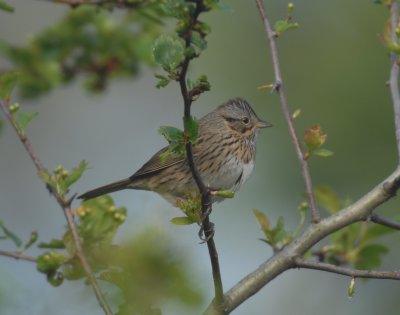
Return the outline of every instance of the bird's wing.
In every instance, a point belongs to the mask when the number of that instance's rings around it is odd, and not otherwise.
[[[161,161],[160,155],[167,151],[168,147],[164,147],[151,157],[149,161],[148,161],[134,174],[129,178],[131,179],[148,175],[159,171],[169,167],[176,164],[181,163],[185,161],[186,157],[173,157],[169,154],[165,161]]]

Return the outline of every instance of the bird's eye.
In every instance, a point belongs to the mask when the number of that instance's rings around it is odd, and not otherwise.
[[[249,118],[248,117],[244,117],[243,116],[242,121],[244,124],[248,124],[249,122]]]

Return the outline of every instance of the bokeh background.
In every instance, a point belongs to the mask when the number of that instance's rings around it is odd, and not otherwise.
[[[370,1],[295,1],[294,19],[301,25],[298,30],[287,32],[278,41],[283,76],[291,109],[301,108],[302,113],[296,122],[299,132],[315,123],[320,123],[328,136],[326,147],[336,152],[333,157],[325,159],[313,158],[310,163],[314,184],[330,184],[341,197],[355,200],[387,176],[397,166],[392,109],[388,87],[384,86],[389,74],[388,52],[378,39],[388,15],[387,9]],[[212,219],[216,226],[216,238],[225,289],[229,288],[272,255],[270,248],[258,240],[262,235],[252,213],[252,207],[266,212],[273,222],[282,215],[289,228],[294,228],[299,220],[298,205],[304,188],[298,164],[276,95],[256,90],[257,86],[273,82],[273,73],[262,25],[254,1],[228,1],[231,11],[207,14],[204,18],[212,27],[208,48],[199,60],[192,63],[191,75],[207,74],[212,85],[212,91],[204,94],[193,106],[194,115],[200,117],[229,98],[239,96],[246,98],[254,107],[259,116],[272,122],[274,126],[259,135],[256,170],[250,180],[235,197],[215,206]],[[79,192],[130,175],[166,142],[157,132],[159,125],[180,126],[183,106],[177,84],[172,84],[158,91],[153,73],[161,70],[143,67],[138,79],[114,81],[104,94],[92,95],[83,90],[79,81],[58,89],[36,100],[22,103],[24,107],[38,111],[39,115],[28,128],[30,138],[44,165],[51,169],[60,163],[67,168],[77,165],[82,158],[90,163],[90,169],[72,190]],[[389,314],[398,314],[399,304],[398,296],[399,282],[384,280],[358,282],[355,296],[350,300],[347,296],[348,278],[316,271],[294,270],[284,273],[236,310],[234,314]],[[38,179],[35,169],[10,126],[6,124],[0,135],[0,218],[19,235],[27,240],[32,230],[38,230],[41,241],[59,237],[65,227],[65,220],[59,208]],[[0,257],[0,315],[73,314],[100,314],[99,309],[90,289],[81,282],[66,282],[59,288],[53,289],[31,263]],[[126,191],[113,194],[116,204],[128,206],[128,217],[117,237],[122,241],[154,225],[164,230],[187,256],[194,276],[205,293],[205,306],[213,293],[209,259],[206,246],[199,244],[196,226],[183,227],[171,225],[168,221],[179,213],[155,193],[137,191]],[[60,19],[69,7],[36,0],[11,0],[16,11],[13,15],[0,12],[0,37],[12,43],[22,45],[33,35]],[[398,250],[398,234],[383,239],[393,250],[384,260],[383,269],[398,269],[400,261]],[[286,15],[286,3],[279,0],[264,1],[271,20],[278,20]],[[398,216],[399,201],[391,201],[377,211],[391,217]],[[1,249],[13,250],[12,243],[0,242]],[[5,60],[0,60],[0,68],[8,66]]]

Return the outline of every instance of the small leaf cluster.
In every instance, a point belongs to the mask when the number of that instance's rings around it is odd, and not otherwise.
[[[308,128],[304,132],[304,140],[306,148],[304,155],[304,160],[309,159],[312,155],[316,156],[325,157],[333,156],[333,152],[329,150],[322,147],[326,141],[327,137],[323,132],[320,125],[316,124]]]
[[[175,127],[169,126],[161,126],[159,129],[159,133],[165,137],[169,144],[167,150],[160,155],[161,163],[165,163],[165,162],[169,157],[174,159],[186,156],[186,152],[185,145],[190,142],[190,143],[195,144],[197,140],[198,134],[198,124],[197,120],[193,117],[184,117],[184,127],[186,131],[183,131]]]
[[[256,209],[253,209],[253,214],[255,215],[256,219],[259,224],[261,229],[264,234],[265,238],[259,239],[269,245],[270,245],[274,252],[278,251],[291,242],[294,238],[298,236],[304,226],[305,221],[306,213],[309,208],[308,203],[304,201],[300,204],[298,208],[300,215],[300,220],[295,232],[291,232],[285,229],[283,217],[279,217],[275,226],[272,226],[270,221],[266,214]]]
[[[141,63],[152,65],[151,50],[152,44],[159,34],[159,23],[148,17],[153,13],[159,18],[165,18],[157,1],[138,1],[142,3],[139,10],[128,10],[122,17],[114,18],[108,10],[102,7],[82,5],[73,10],[69,10],[64,18],[30,39],[29,43],[23,47],[0,42],[0,51],[21,75],[19,88],[22,97],[29,98],[36,97],[48,92],[54,88],[72,81],[80,76],[84,77],[84,85],[90,92],[96,92],[104,90],[111,79],[118,77],[133,77],[137,75]]]
[[[278,20],[278,21],[274,23],[273,28],[275,32],[276,37],[280,36],[283,32],[293,29],[299,28],[299,24],[296,22],[291,22],[292,18],[293,18],[292,13],[294,8],[294,4],[293,3],[289,3],[287,7],[287,17],[283,20]]]
[[[80,206],[72,211],[77,220],[77,228],[85,254],[94,271],[97,272],[106,268],[97,258],[104,251],[108,251],[112,246],[112,242],[119,227],[125,220],[126,216],[126,209],[122,207],[117,209],[112,199],[108,196],[104,196],[91,200],[82,202]],[[83,278],[85,274],[78,259],[75,244],[70,230],[67,230],[61,239],[54,239],[47,243],[43,242],[39,243],[38,247],[42,249],[51,249],[51,251],[46,252],[37,258],[37,269],[41,272],[46,274],[49,281],[52,285],[60,285],[63,279],[74,280]]]
[[[173,0],[163,0],[162,5],[165,14],[176,19],[175,33],[172,35],[161,35],[155,42],[153,48],[153,55],[155,62],[161,66],[166,73],[165,75],[157,74],[155,75],[158,80],[157,88],[165,87],[172,81],[176,81],[180,83],[184,97],[185,109],[203,93],[210,90],[211,87],[206,75],[200,75],[196,80],[192,80],[186,77],[188,66],[191,60],[200,56],[201,52],[207,48],[206,36],[210,33],[211,29],[207,24],[197,19],[199,15],[218,6],[219,1],[215,0],[199,0],[195,1]],[[160,132],[167,140],[170,144],[167,150],[161,155],[161,159],[165,160],[169,157],[176,158],[179,156],[185,156],[186,152],[185,144],[190,143],[194,144],[197,138],[198,130],[197,121],[192,117],[184,119],[184,132],[174,127],[161,127]]]
[[[7,72],[0,74],[0,97],[8,108],[9,113],[11,117],[11,122],[15,128],[22,139],[26,138],[25,137],[25,129],[35,116],[39,114],[36,112],[20,112],[20,104],[18,103],[10,104],[11,95],[14,89],[17,84],[20,77],[19,73],[13,71],[11,72]]]
[[[5,224],[0,219],[0,229],[3,233],[4,234],[0,235],[0,240],[11,240],[18,249],[23,245],[23,243],[20,237],[15,234],[17,233],[15,233],[5,226]],[[36,242],[38,238],[38,234],[36,231],[32,231],[29,240],[25,243],[23,247],[23,251],[19,251],[17,252],[22,253],[27,250]]]
[[[271,226],[270,220],[268,218],[264,213],[256,209],[253,209],[253,212],[259,224],[261,229],[264,234],[265,238],[259,239],[271,246],[274,252],[278,251],[293,240],[292,234],[284,229],[284,221],[283,217],[279,217],[275,227]]]
[[[45,169],[42,169],[39,175],[52,191],[56,193],[59,198],[63,199],[69,191],[70,186],[76,182],[82,175],[85,170],[87,170],[88,164],[85,160],[80,162],[79,166],[74,168],[70,171],[63,168],[62,165],[58,165],[53,171],[52,173]]]
[[[0,235],[0,240],[11,239],[9,240],[13,241],[16,246],[16,247],[20,247],[22,243],[21,239],[13,232],[7,228],[6,227],[4,223],[0,220],[0,230],[2,231],[3,235]]]
[[[178,225],[189,225],[194,223],[201,224],[201,195],[197,193],[187,193],[184,200],[180,199],[176,199],[176,206],[186,215],[183,217],[175,217],[171,219],[171,223]]]
[[[174,35],[161,35],[155,42],[153,48],[153,55],[155,62],[161,66],[167,74],[165,75],[157,74],[155,75],[158,80],[157,88],[165,87],[172,81],[180,81],[183,68],[187,67],[187,63],[191,60],[198,57],[207,47],[206,37],[211,31],[210,25],[198,20],[199,14],[210,10],[216,7],[219,1],[207,1],[203,0],[195,1],[173,0],[163,0],[162,5],[165,14],[174,18],[177,20]],[[201,75],[198,79],[192,81],[188,79],[189,95],[192,101],[202,93],[210,89],[210,85],[205,75]]]
[[[375,268],[381,266],[382,256],[389,251],[387,247],[376,242],[378,238],[393,232],[396,230],[366,221],[353,224],[334,233],[329,237],[330,241],[315,253],[321,261],[326,261],[338,265],[352,265],[356,268],[366,270]],[[319,204],[332,214],[344,208],[351,201],[344,201],[340,200],[335,191],[331,188],[327,186],[315,187],[315,195]]]

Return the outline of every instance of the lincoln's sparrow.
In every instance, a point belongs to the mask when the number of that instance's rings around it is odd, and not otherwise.
[[[271,124],[258,118],[254,111],[246,101],[240,98],[235,98],[223,104],[199,120],[199,135],[197,141],[193,146],[194,161],[205,185],[216,189],[237,191],[249,177],[254,167],[256,147],[256,138],[260,128],[270,127]],[[178,198],[184,198],[185,194],[197,191],[197,187],[193,179],[186,157],[173,158],[169,155],[166,161],[161,161],[160,155],[167,150],[167,146],[159,151],[133,175],[128,178],[103,186],[87,192],[77,198],[90,199],[108,193],[124,189],[136,189],[153,191],[160,194],[174,205]],[[218,201],[219,197],[213,197],[213,202]]]

